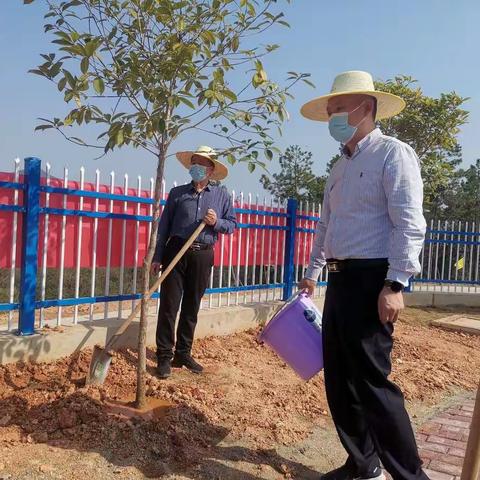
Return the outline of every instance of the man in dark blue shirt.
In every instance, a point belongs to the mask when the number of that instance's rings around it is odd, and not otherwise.
[[[156,334],[157,354],[157,375],[161,378],[167,378],[171,373],[171,366],[180,368],[184,366],[194,373],[202,373],[203,367],[191,357],[191,351],[200,303],[206,289],[214,259],[214,246],[219,234],[232,234],[236,225],[236,220],[231,199],[226,189],[211,182],[224,179],[228,173],[227,167],[217,160],[215,153],[210,147],[200,147],[195,151],[179,152],[176,157],[189,171],[192,178],[191,183],[173,188],[170,192],[163,212],[160,219],[157,237],[157,243],[152,265],[152,273],[157,276],[161,268],[168,265],[203,219],[207,225],[164,281],[161,288],[161,297]],[[175,344],[175,321],[181,302],[181,308]]]

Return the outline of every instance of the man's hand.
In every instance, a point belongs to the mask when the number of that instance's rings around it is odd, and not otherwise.
[[[393,323],[397,321],[400,311],[404,309],[404,303],[403,296],[402,292],[394,292],[387,287],[384,287],[381,292],[378,299],[378,310],[380,319],[383,324],[385,324],[389,322]]]
[[[206,214],[204,218],[205,223],[210,226],[214,226],[215,225],[217,221],[217,217],[216,212],[212,209],[208,209]]]
[[[152,262],[151,267],[151,274],[154,276],[158,276],[159,273],[161,269],[161,263],[157,262]]]
[[[300,282],[299,285],[299,289],[301,290],[305,290],[308,296],[312,296],[313,295],[316,284],[316,282],[312,280],[307,278],[303,278]]]

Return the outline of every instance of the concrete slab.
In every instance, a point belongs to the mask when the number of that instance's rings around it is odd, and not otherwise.
[[[476,307],[480,307],[480,295],[472,293],[471,294],[465,293],[455,293],[444,292],[440,293],[434,293],[433,296],[432,306],[436,307],[449,306],[457,306]]]
[[[415,291],[404,294],[404,301],[406,306],[414,306],[418,307],[422,306],[425,307],[429,307],[433,306],[434,300],[434,294],[429,292],[420,292]]]
[[[453,315],[439,319],[432,321],[433,325],[455,331],[467,333],[480,335],[480,319],[470,317],[463,315]]]

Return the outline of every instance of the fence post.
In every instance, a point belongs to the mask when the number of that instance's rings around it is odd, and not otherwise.
[[[20,285],[19,312],[19,322],[18,335],[31,335],[35,333],[34,327],[35,323],[35,310],[38,257],[40,191],[41,161],[36,158],[26,158],[24,165],[24,181],[25,185],[24,196],[24,209],[22,231],[22,255]]]
[[[285,243],[284,262],[284,276],[283,281],[284,285],[283,290],[283,300],[285,301],[292,295],[293,287],[294,262],[295,246],[296,223],[297,211],[297,200],[290,198],[287,203],[287,226]]]

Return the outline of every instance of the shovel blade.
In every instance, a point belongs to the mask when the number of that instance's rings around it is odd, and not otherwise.
[[[93,352],[88,374],[86,378],[86,385],[93,384],[99,385],[103,384],[106,378],[108,371],[112,358],[110,354],[101,347],[95,346]]]

